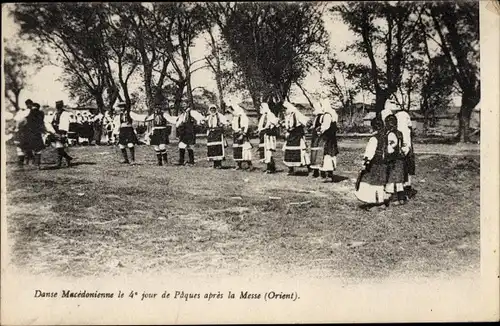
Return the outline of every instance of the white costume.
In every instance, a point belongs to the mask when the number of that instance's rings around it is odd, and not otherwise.
[[[289,167],[289,168],[301,166],[308,166],[310,162],[309,154],[307,152],[307,148],[305,138],[305,130],[308,120],[294,105],[286,101],[284,105],[286,109],[285,126],[287,134],[285,143],[283,147],[284,155],[283,163]]]
[[[271,112],[267,103],[262,103],[260,112],[261,116],[259,120],[258,129],[259,134],[260,138],[259,148],[260,156],[261,161],[267,164],[272,164],[273,162],[272,154],[276,149],[276,129],[279,121],[277,117]]]
[[[234,136],[233,141],[233,157],[235,161],[240,162],[244,161],[251,162],[252,158],[252,151],[251,153],[252,146],[250,142],[248,132],[249,124],[249,120],[243,109],[237,104],[233,102],[228,103],[233,109],[233,117],[231,125],[233,132]]]

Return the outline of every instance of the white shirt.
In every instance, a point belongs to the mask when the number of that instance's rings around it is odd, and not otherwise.
[[[374,157],[376,150],[378,142],[377,138],[375,137],[371,137],[368,142],[367,146],[365,150],[364,157],[365,157],[369,160],[370,160]]]
[[[277,125],[278,123],[278,119],[272,112],[268,111],[261,115],[259,122],[258,130],[260,131],[271,128]]]
[[[237,115],[233,117],[232,122],[232,127],[233,131],[237,132],[241,131],[245,134],[248,130],[249,124],[249,120],[247,116],[243,114],[242,114],[238,116]],[[239,121],[239,125],[238,123]]]

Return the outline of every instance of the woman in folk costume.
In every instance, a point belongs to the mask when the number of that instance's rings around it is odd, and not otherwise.
[[[249,127],[249,120],[243,109],[239,105],[234,102],[230,101],[227,105],[232,108],[233,112],[233,117],[231,125],[233,132],[233,158],[237,163],[236,171],[242,169],[242,163],[245,162],[247,163],[248,169],[252,169],[252,147],[248,133]]]
[[[275,162],[273,157],[273,153],[276,149],[276,138],[277,132],[278,118],[271,112],[267,103],[262,103],[260,110],[261,116],[259,120],[258,129],[260,139],[259,148],[260,158],[266,165],[265,173],[275,173],[276,169]]]
[[[384,124],[380,118],[376,118],[371,121],[372,128],[375,133],[369,140],[364,155],[363,169],[360,174],[356,183],[355,196],[361,201],[366,203],[360,207],[368,209],[374,206],[378,206],[383,204],[387,206],[389,205],[389,195],[385,192],[385,188],[387,177],[387,167],[384,160],[386,148],[385,137]]]
[[[168,120],[163,111],[161,106],[158,105],[155,110],[152,116],[152,120],[153,128],[152,133],[150,137],[150,145],[153,145],[156,154],[158,166],[168,163],[168,157],[166,147],[167,144],[169,144],[169,136],[171,128],[168,124]]]
[[[56,112],[53,117],[51,124],[55,132],[55,137],[52,137],[52,142],[57,151],[58,157],[57,166],[60,167],[62,166],[62,159],[65,158],[68,166],[69,167],[73,158],[66,153],[65,149],[65,145],[67,142],[67,138],[70,127],[70,113],[64,110],[64,105],[63,101],[56,101]]]
[[[188,152],[188,164],[193,165],[194,163],[194,151],[192,148],[196,141],[196,133],[195,128],[196,124],[201,122],[205,119],[200,113],[187,107],[181,115],[177,119],[176,124],[179,140],[179,160],[178,165],[184,165],[185,155],[186,148]]]
[[[311,122],[310,128],[311,136],[310,159],[310,167],[313,171],[313,177],[316,178],[320,176],[319,170],[322,164],[323,154],[323,146],[324,146],[320,132],[321,126],[322,117],[324,113],[320,103],[318,102],[313,102],[314,111],[314,115]]]
[[[14,132],[14,143],[16,146],[16,151],[18,159],[18,168],[22,169],[25,163],[28,164],[30,158],[29,153],[24,152],[20,145],[23,132],[22,131],[23,124],[25,123],[27,115],[29,114],[34,103],[31,99],[25,100],[26,108],[21,108],[14,116],[15,125]]]
[[[405,172],[405,157],[403,149],[403,136],[401,132],[397,130],[397,118],[393,115],[388,115],[385,121],[386,137],[385,135],[386,147],[385,159],[387,166],[387,177],[386,192],[390,194],[393,199],[397,199],[400,204],[404,204],[407,199],[404,192]]]
[[[336,170],[337,165],[337,161],[336,157],[339,152],[338,148],[337,137],[337,126],[338,116],[334,109],[333,110],[328,99],[325,99],[321,102],[324,113],[322,117],[320,130],[324,143],[324,147],[323,164],[321,168],[320,166],[320,171],[324,173],[328,177],[333,179],[333,171]]]
[[[209,161],[213,161],[213,168],[222,168],[222,162],[225,158],[225,147],[224,130],[224,126],[227,125],[227,121],[225,117],[221,113],[217,112],[217,107],[214,105],[210,105],[209,109],[209,113],[206,118],[207,126],[207,158]]]
[[[284,155],[283,161],[286,166],[288,166],[289,170],[288,174],[291,175],[294,173],[294,167],[301,167],[306,166],[309,171],[310,160],[309,155],[307,152],[307,148],[305,138],[305,131],[304,129],[307,124],[308,120],[296,107],[287,101],[283,104],[286,109],[285,124],[285,128],[287,133],[286,137],[286,141],[283,147]]]
[[[120,149],[122,153],[123,159],[122,164],[135,164],[135,146],[138,142],[137,136],[133,127],[133,120],[130,114],[130,108],[124,103],[119,103],[115,109],[117,115],[115,116],[113,126],[114,124],[114,130],[113,134],[118,135],[118,144]],[[127,146],[130,153],[130,161],[127,153]]]
[[[115,128],[114,126],[115,114],[113,111],[107,111],[104,116],[103,118],[103,122],[102,123],[106,138],[106,141],[108,145],[114,144],[116,140],[114,136],[114,132]]]
[[[408,112],[397,107],[395,111],[395,115],[397,119],[397,129],[402,133],[403,139],[403,152],[405,156],[405,180],[404,189],[406,194],[408,198],[412,198],[417,192],[412,188],[411,183],[411,177],[415,175],[415,154],[413,148],[412,135],[413,131],[411,118]]]
[[[42,136],[45,132],[55,133],[51,125],[45,122],[44,113],[40,109],[40,104],[36,103],[32,103],[30,111],[24,120],[20,122],[19,128],[20,136],[20,142],[19,146],[26,155],[26,156],[31,155],[34,159],[34,163],[40,170],[41,160],[41,152],[46,147]]]

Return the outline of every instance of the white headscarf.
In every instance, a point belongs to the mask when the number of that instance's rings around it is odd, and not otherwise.
[[[283,104],[287,110],[288,113],[294,113],[297,120],[299,122],[303,125],[305,126],[306,125],[308,121],[307,117],[298,110],[298,108],[289,102],[287,101],[286,100]]]
[[[324,113],[323,109],[320,102],[315,101],[314,103],[313,101],[313,105],[314,111],[312,112],[316,115]]]
[[[321,104],[322,108],[325,113],[329,113],[332,117],[332,122],[338,122],[338,116],[335,110],[331,107],[330,102],[328,98],[324,98],[321,102]]]
[[[271,112],[267,103],[261,103],[260,112],[262,114],[269,113]]]

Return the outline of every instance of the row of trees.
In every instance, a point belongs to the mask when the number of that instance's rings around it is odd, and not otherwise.
[[[333,77],[324,80],[332,95],[338,99],[344,109],[350,108],[359,92],[371,92],[375,98],[375,111],[382,110],[387,100],[392,98],[408,109],[417,98],[424,114],[431,114],[434,109],[445,105],[454,91],[461,93],[460,134],[462,140],[466,140],[471,112],[479,100],[479,14],[478,1],[452,2],[416,2],[390,1],[385,2],[355,2],[331,4],[318,2],[290,3],[92,3],[16,4],[12,13],[20,28],[20,34],[42,48],[49,46],[58,53],[64,72],[64,82],[72,97],[83,103],[92,101],[103,111],[112,106],[117,99],[132,105],[137,95],[130,92],[130,81],[139,76],[149,112],[158,104],[173,103],[174,115],[184,98],[190,106],[195,100],[191,76],[199,69],[209,67],[216,79],[218,104],[223,107],[223,99],[231,88],[246,90],[257,109],[262,100],[288,98],[293,84],[308,94],[301,83],[311,69],[322,71],[327,67]],[[344,62],[329,54],[329,37],[323,20],[328,14],[340,19],[357,37],[343,50],[360,59],[354,62]],[[196,60],[192,60],[192,48],[199,37],[206,37],[209,54]]]
[[[459,118],[460,122],[458,136],[462,141],[467,141],[471,114],[480,99],[479,50],[479,1],[452,2],[448,1],[418,2],[390,1],[386,2],[352,2],[335,6],[330,10],[334,15],[342,20],[357,37],[356,41],[350,44],[344,50],[369,60],[361,63],[348,63],[330,57],[330,73],[334,76],[325,80],[331,92],[347,110],[353,107],[354,98],[361,90],[374,94],[376,111],[382,110],[387,100],[392,99],[407,110],[416,102],[421,111],[427,118],[441,108],[447,108],[450,104],[452,94],[459,94],[462,100]]]
[[[142,86],[149,111],[153,110],[155,106],[168,100],[174,103],[173,108],[177,110],[185,94],[188,104],[193,105],[194,98],[191,77],[196,70],[207,67],[213,71],[217,84],[219,105],[223,106],[224,92],[229,83],[247,87],[256,107],[270,90],[278,97],[285,98],[288,94],[292,83],[304,77],[310,66],[319,60],[327,45],[326,34],[321,18],[323,5],[308,3],[270,3],[266,4],[244,3],[80,3],[73,4],[55,3],[42,5],[35,4],[16,4],[12,14],[21,28],[20,34],[41,47],[51,46],[60,57],[64,71],[64,82],[72,97],[82,102],[94,101],[101,111],[112,106],[116,100],[124,101],[129,105],[133,104],[129,84],[133,76],[142,76]],[[191,53],[195,40],[204,34],[209,36],[210,54],[198,60],[192,60]],[[225,69],[225,62],[234,62],[232,70]]]

